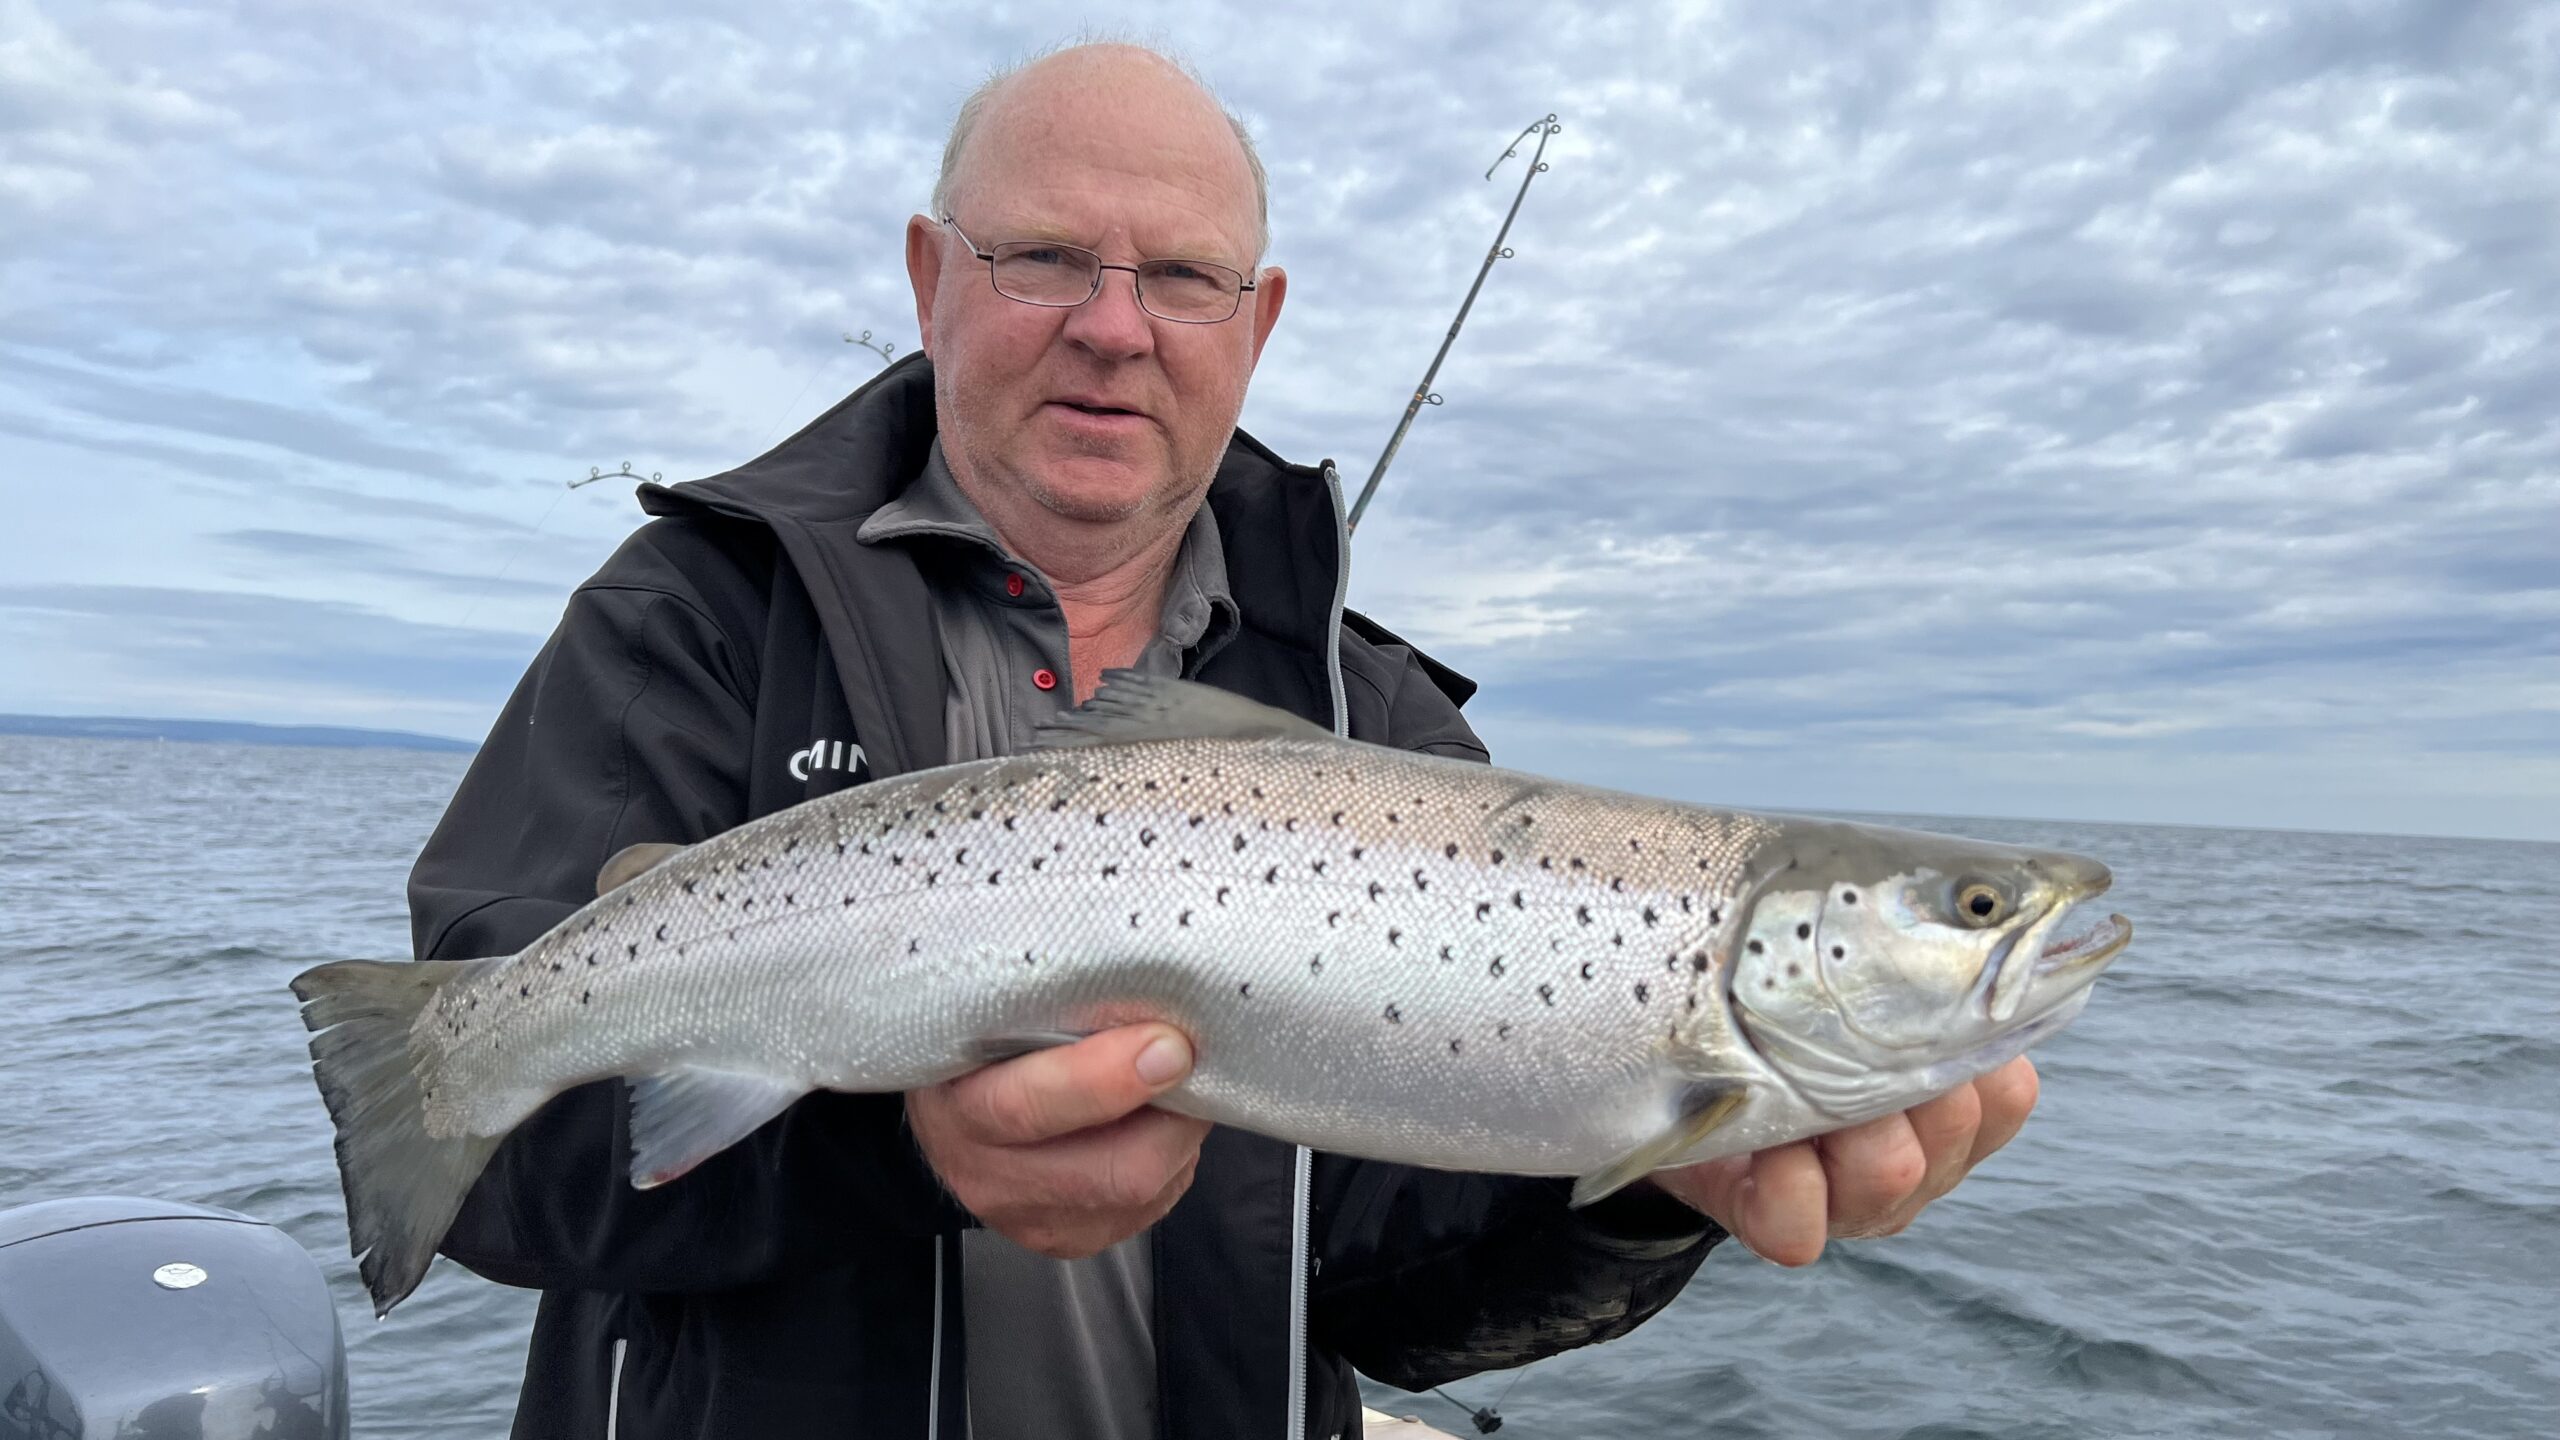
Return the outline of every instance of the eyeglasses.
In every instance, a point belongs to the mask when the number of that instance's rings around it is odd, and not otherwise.
[[[1148,314],[1179,324],[1222,323],[1239,312],[1242,294],[1257,287],[1240,272],[1212,262],[1180,259],[1146,260],[1135,266],[1105,264],[1096,253],[1078,247],[1042,241],[1005,242],[988,251],[978,248],[947,213],[938,221],[955,233],[977,258],[988,262],[993,286],[1000,295],[1022,303],[1051,308],[1072,308],[1086,303],[1099,293],[1104,271],[1119,270],[1132,273],[1138,302]]]

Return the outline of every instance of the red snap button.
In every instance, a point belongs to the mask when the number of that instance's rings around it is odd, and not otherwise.
[[[1058,682],[1057,677],[1052,670],[1044,667],[1035,670],[1032,679],[1036,687],[1043,691],[1053,690]]]
[[[1025,583],[1020,573],[1009,573],[1006,578],[1005,587],[1007,594],[1012,597],[1019,597],[1024,593]]]

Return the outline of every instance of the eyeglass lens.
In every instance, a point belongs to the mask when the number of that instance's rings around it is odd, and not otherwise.
[[[998,244],[991,264],[995,289],[1008,297],[1031,304],[1062,307],[1085,303],[1096,291],[1102,268],[1099,257],[1078,248],[1030,242]],[[1163,319],[1189,323],[1207,323],[1227,319],[1239,309],[1242,277],[1225,267],[1185,260],[1149,260],[1135,267],[1138,297],[1143,308]]]

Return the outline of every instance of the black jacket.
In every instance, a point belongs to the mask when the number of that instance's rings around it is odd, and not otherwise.
[[[591,897],[598,868],[618,848],[640,841],[692,842],[850,783],[941,763],[944,678],[923,580],[903,547],[856,544],[858,525],[920,471],[934,431],[931,370],[911,356],[755,462],[707,481],[641,491],[650,522],[580,589],[480,752],[411,876],[414,935],[422,959],[512,954]],[[905,1131],[901,1096],[817,1093],[675,1184],[644,1192],[629,1187],[623,1086],[615,1080],[558,1097],[505,1142],[444,1243],[444,1253],[493,1280],[543,1289],[515,1431],[519,1437],[963,1437],[957,1232],[975,1221],[943,1192]],[[1293,1329],[1303,1319],[1304,1438],[1359,1434],[1353,1368],[1412,1389],[1621,1335],[1671,1300],[1721,1233],[1666,1198],[1634,1196],[1575,1214],[1559,1181],[1451,1174],[1322,1155],[1223,1127],[1210,1133],[1192,1190],[1152,1232],[1163,1435],[1281,1438],[1292,1413]],[[1484,759],[1457,709],[1472,686],[1340,606],[1340,498],[1330,473],[1285,464],[1240,432],[1211,490],[1243,627],[1199,678],[1325,723],[1368,741]],[[1293,1254],[1306,1257],[1303,1317],[1292,1291]]]

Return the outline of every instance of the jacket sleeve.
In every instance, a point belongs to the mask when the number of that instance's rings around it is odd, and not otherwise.
[[[1453,1173],[1319,1154],[1312,1183],[1318,1266],[1310,1291],[1311,1326],[1318,1341],[1375,1379],[1415,1391],[1484,1370],[1510,1367],[1627,1333],[1667,1306],[1725,1233],[1705,1217],[1659,1191],[1639,1187],[1578,1211],[1569,1207],[1570,1180]],[[1387,635],[1379,654],[1403,669],[1384,671],[1381,685],[1389,744],[1484,761],[1488,753],[1459,713],[1441,670]]]
[[[412,872],[409,898],[419,959],[457,959],[514,953],[592,898],[601,864],[623,846],[644,841],[695,842],[743,822],[752,714],[732,650],[717,624],[662,559],[653,565],[646,528],[596,581],[581,589],[496,723]],[[952,1229],[963,1219],[913,1149],[896,1096],[813,1095],[677,1182],[644,1192],[629,1185],[626,1086],[612,1079],[559,1095],[507,1137],[474,1189],[441,1249],[485,1277],[517,1286],[662,1292],[727,1288],[846,1258],[864,1233]]]

